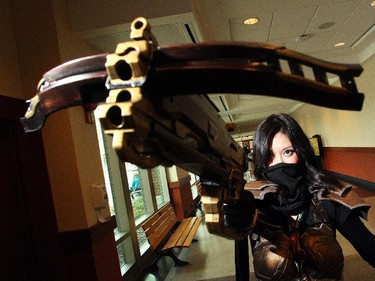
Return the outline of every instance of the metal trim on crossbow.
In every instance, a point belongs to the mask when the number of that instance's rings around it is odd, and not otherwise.
[[[159,47],[152,35],[146,20],[135,20],[132,37],[134,40],[119,44],[114,54],[101,54],[71,61],[52,69],[43,76],[43,81],[37,91],[37,95],[30,101],[29,109],[22,121],[25,131],[33,131],[41,128],[49,114],[61,109],[81,104],[105,102],[109,90],[127,87],[142,86],[156,98],[160,96],[188,95],[206,93],[232,93],[265,95],[293,99],[325,107],[350,110],[361,110],[365,95],[358,92],[354,79],[363,71],[361,65],[330,63],[278,46],[256,43],[203,43],[178,45]],[[328,85],[328,74],[334,74],[342,84],[340,86]],[[306,69],[311,70],[315,77],[307,78]],[[289,71],[282,70],[282,60],[288,65]],[[107,75],[116,76],[109,83]],[[84,90],[90,89],[91,94]],[[137,28],[137,24],[143,28]]]

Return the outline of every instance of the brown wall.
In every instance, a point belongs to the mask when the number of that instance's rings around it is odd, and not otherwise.
[[[341,147],[326,147],[324,150],[324,161],[325,169],[342,174],[350,176],[371,182],[375,182],[375,148]]]
[[[2,195],[0,202],[0,218],[2,230],[0,252],[0,280],[121,280],[121,275],[113,232],[116,222],[98,223],[91,199],[90,187],[92,183],[100,183],[104,181],[96,135],[95,126],[84,122],[83,108],[77,108],[61,111],[48,118],[46,125],[41,131],[25,134],[18,119],[27,111],[25,100],[35,96],[37,83],[45,72],[61,63],[60,40],[56,20],[55,9],[61,12],[61,6],[56,6],[62,1],[54,0],[26,1],[0,1],[2,15],[0,31],[0,56],[1,60],[0,72],[2,76],[0,83],[0,131],[2,155],[0,188]]]

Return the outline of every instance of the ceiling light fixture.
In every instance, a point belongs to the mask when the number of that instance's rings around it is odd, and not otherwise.
[[[317,27],[322,30],[327,29],[335,25],[335,22],[326,22],[322,23],[322,24]]]
[[[242,22],[246,25],[253,25],[258,23],[259,22],[259,18],[258,18],[253,17],[249,18],[243,21],[245,22]]]
[[[347,43],[343,42],[338,42],[340,43],[337,43],[333,46],[337,47],[340,47],[345,45]]]
[[[296,42],[301,43],[306,41],[312,37],[314,35],[312,34],[303,34],[295,38]]]
[[[374,0],[371,4],[371,6],[375,7],[375,2]]]

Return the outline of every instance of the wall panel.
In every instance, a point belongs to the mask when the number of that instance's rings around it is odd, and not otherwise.
[[[371,182],[375,182],[375,147],[368,148],[348,147],[326,147],[324,150],[324,161],[325,169],[338,173],[350,176]]]

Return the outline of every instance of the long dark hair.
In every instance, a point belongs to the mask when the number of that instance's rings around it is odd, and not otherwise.
[[[290,116],[286,114],[273,114],[264,120],[257,128],[253,141],[253,152],[254,174],[257,179],[265,179],[263,171],[269,164],[272,156],[271,147],[274,136],[279,132],[281,132],[288,136],[299,159],[300,164],[302,164],[306,171],[306,178],[307,184],[313,189],[322,188],[332,188],[335,186],[340,186],[339,181],[321,169],[312,147],[308,138],[298,123]]]

